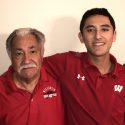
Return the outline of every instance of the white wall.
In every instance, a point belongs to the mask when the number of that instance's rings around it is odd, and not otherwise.
[[[124,4],[125,6],[125,0],[0,0],[0,74],[7,70],[8,66],[10,65],[10,61],[6,53],[5,44],[6,39],[8,36],[14,29],[22,27],[31,27],[36,28],[41,31],[46,35],[46,41],[45,48],[46,46],[45,56],[53,54],[58,52],[62,52],[71,50],[80,51],[85,51],[85,49],[84,45],[79,42],[77,35],[79,31],[79,23],[84,12],[88,9],[95,7],[104,7],[108,9],[110,11],[114,18],[116,22],[117,30],[117,39],[113,46],[111,50],[111,53],[115,55],[120,63],[124,63],[125,61],[125,55],[124,57],[125,51],[125,33],[124,35],[125,29],[125,18],[124,14],[125,10]]]

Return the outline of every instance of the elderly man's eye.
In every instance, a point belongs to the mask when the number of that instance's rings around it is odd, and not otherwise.
[[[15,55],[18,56],[22,56],[23,54],[23,52],[16,52]]]
[[[17,58],[22,58],[24,54],[22,51],[15,51],[13,54],[14,57]]]
[[[30,51],[32,54],[37,53],[35,52],[37,51],[34,50]]]

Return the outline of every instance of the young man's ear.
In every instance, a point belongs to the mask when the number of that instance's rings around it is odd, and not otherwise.
[[[116,37],[117,33],[118,32],[114,31],[113,42],[117,41],[116,40]]]
[[[84,41],[83,36],[81,32],[79,32],[78,36],[80,41],[82,42],[80,43],[84,43]]]

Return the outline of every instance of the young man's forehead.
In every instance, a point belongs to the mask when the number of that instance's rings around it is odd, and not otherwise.
[[[112,26],[108,24],[101,24],[103,25],[99,25],[99,27],[106,28],[110,28]],[[94,25],[86,25],[84,29],[92,28],[96,28],[96,26]]]
[[[93,16],[89,16],[86,20],[85,22],[87,22],[89,20],[94,20],[99,18],[100,19],[105,20],[103,19],[110,21],[109,17],[108,16],[100,15],[91,15]]]
[[[96,16],[92,16],[86,19],[85,24],[85,26],[90,25],[98,24],[101,25],[109,25],[110,27],[111,23],[108,17],[107,16],[99,15],[94,15]]]

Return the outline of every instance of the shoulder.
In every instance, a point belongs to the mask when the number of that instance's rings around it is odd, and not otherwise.
[[[62,58],[62,57],[66,58],[68,56],[80,57],[81,56],[85,53],[83,52],[77,52],[73,51],[70,51],[62,53],[57,53],[53,55],[45,57],[44,58],[44,59],[55,58]]]
[[[122,64],[118,63],[117,63],[115,67],[114,72],[119,78],[123,78],[125,81],[125,68]]]
[[[12,80],[13,74],[13,70],[12,66],[10,66],[7,71],[3,73],[0,77],[0,84],[4,84],[5,86],[5,83],[10,83]]]
[[[120,73],[121,72],[125,72],[125,66],[124,66],[118,62],[114,55],[110,54],[110,59],[111,61],[114,65],[114,72]]]

